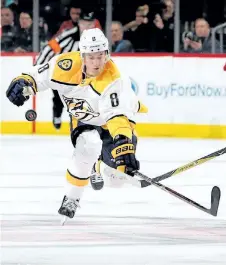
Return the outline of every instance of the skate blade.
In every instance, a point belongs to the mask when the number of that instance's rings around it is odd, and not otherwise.
[[[67,218],[65,215],[61,221],[61,224],[63,227],[66,222],[68,218]]]

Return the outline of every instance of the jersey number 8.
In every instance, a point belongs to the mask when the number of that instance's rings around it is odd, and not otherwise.
[[[119,101],[117,93],[111,93],[110,95],[111,103],[112,107],[117,107],[119,105]]]

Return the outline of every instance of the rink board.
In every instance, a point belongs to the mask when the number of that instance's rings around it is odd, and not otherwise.
[[[156,124],[138,123],[136,127],[137,134],[142,137],[166,137],[189,138],[195,138],[218,139],[226,139],[226,126],[212,125],[203,125],[181,124]],[[2,134],[28,134],[49,135],[69,135],[70,130],[69,127],[69,123],[65,122],[62,124],[62,128],[58,131],[55,130],[51,122],[41,122],[31,123],[24,121],[26,122],[2,122],[1,126],[1,130]]]
[[[135,92],[140,100],[149,108],[149,114],[139,114],[136,118],[138,135],[146,137],[167,137],[206,138],[211,138],[226,139],[226,114],[225,110],[226,88],[226,74],[223,70],[226,59],[225,55],[212,56],[210,55],[177,55],[173,56],[168,54],[121,54],[113,57],[121,71],[130,76],[132,83],[132,88]],[[19,108],[8,102],[5,96],[5,91],[12,78],[27,70],[32,65],[35,54],[30,54],[15,56],[10,56],[13,54],[5,54],[1,58],[1,65],[2,69],[0,97],[1,103],[1,107],[0,114],[1,118],[0,131],[4,134],[12,133],[21,134],[60,134],[65,135],[69,134],[69,120],[66,110],[63,114],[63,125],[60,131],[56,131],[52,125],[52,91],[50,90],[38,94]],[[24,116],[25,111],[31,108],[36,109],[38,116],[36,122],[27,122]]]

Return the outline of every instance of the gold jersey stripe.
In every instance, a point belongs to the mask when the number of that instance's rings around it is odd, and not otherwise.
[[[87,186],[89,182],[89,177],[85,179],[82,179],[75,176],[70,173],[68,169],[66,175],[66,177],[67,181],[71,184],[75,186],[84,187],[82,186]]]

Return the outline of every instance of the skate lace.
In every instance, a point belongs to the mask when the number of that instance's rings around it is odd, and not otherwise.
[[[66,202],[65,200],[64,206],[68,208],[70,210],[74,210],[78,207],[80,207],[79,202],[74,200],[69,199],[68,198]]]
[[[93,173],[95,174],[93,174],[90,176],[92,183],[95,183],[103,181],[103,179],[101,175],[102,174]]]

